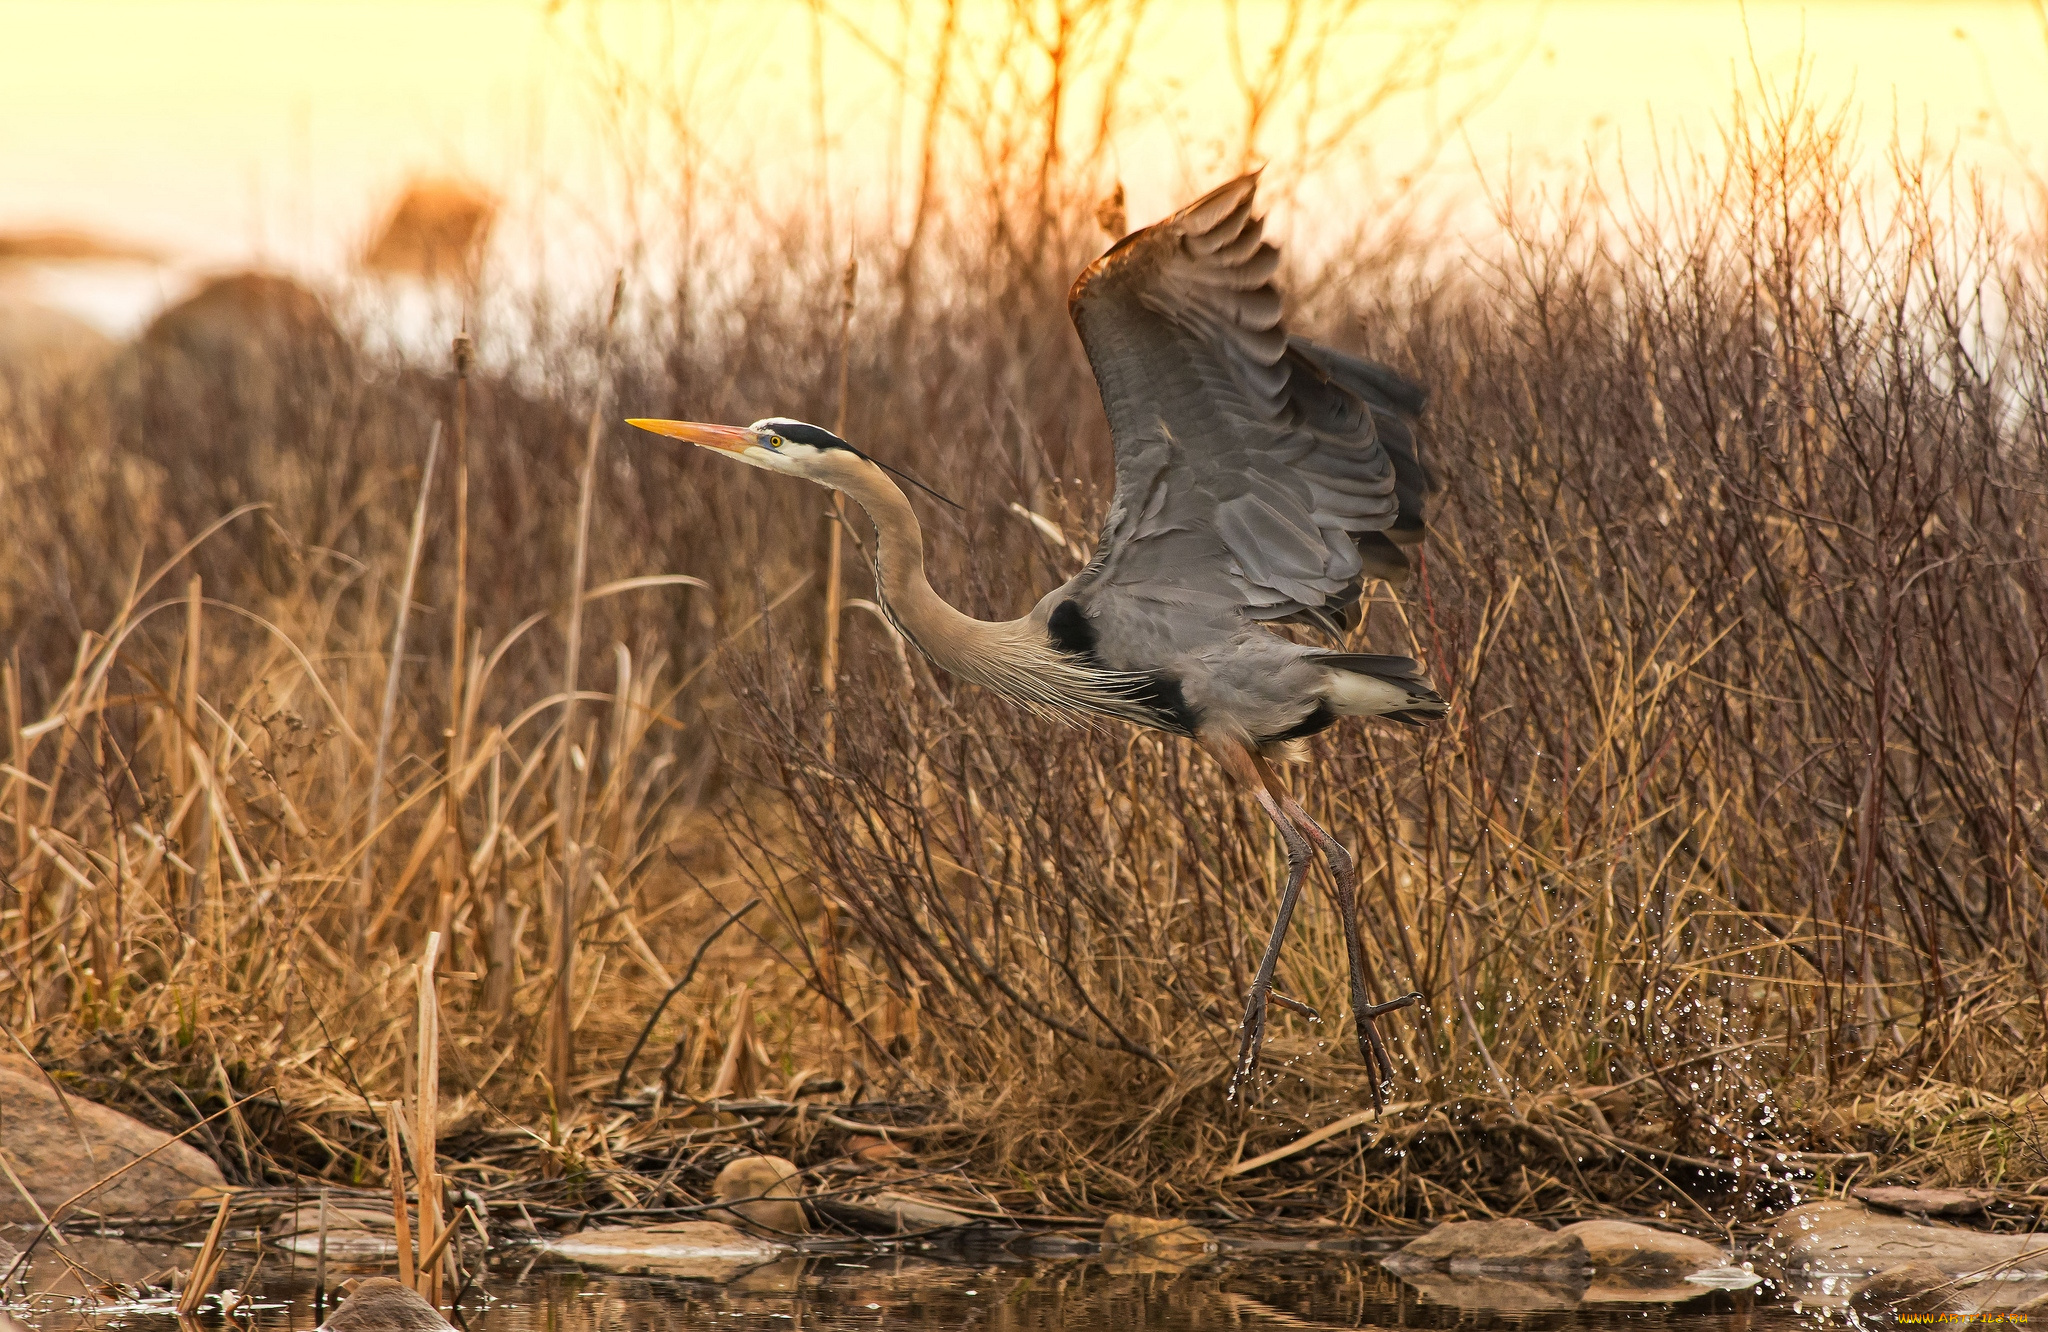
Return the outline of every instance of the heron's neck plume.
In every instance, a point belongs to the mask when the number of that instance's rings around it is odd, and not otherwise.
[[[1130,716],[1133,708],[1127,697],[1132,681],[1069,657],[1052,646],[1043,626],[1028,616],[1006,622],[981,621],[958,610],[937,594],[927,579],[921,526],[901,489],[871,462],[840,468],[830,481],[861,505],[875,525],[878,538],[878,592],[890,620],[932,661],[954,675],[992,690],[1037,711],[1073,720],[1090,713]]]

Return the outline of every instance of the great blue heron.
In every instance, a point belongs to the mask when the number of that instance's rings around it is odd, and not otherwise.
[[[1306,647],[1269,629],[1284,623],[1338,637],[1358,623],[1363,579],[1405,577],[1407,548],[1422,541],[1427,478],[1410,424],[1426,394],[1390,370],[1287,334],[1273,278],[1279,258],[1253,211],[1256,174],[1233,180],[1159,223],[1124,238],[1081,273],[1068,303],[1099,384],[1114,442],[1116,487],[1097,550],[1085,568],[1015,621],[981,622],[949,606],[926,581],[922,530],[904,493],[877,463],[829,430],[777,416],[742,427],[643,419],[630,424],[846,492],[877,527],[879,599],[895,626],[937,665],[1051,718],[1105,716],[1195,739],[1258,800],[1286,843],[1289,870],[1275,924],[1248,996],[1227,1094],[1234,1098],[1256,1070],[1269,998],[1308,1013],[1305,1004],[1273,992],[1274,971],[1315,843],[1328,864],[1343,925],[1358,1038],[1376,1107],[1394,1071],[1374,1019],[1420,1000],[1416,993],[1372,1003],[1359,929],[1357,881],[1351,856],[1282,789],[1271,762],[1305,757],[1304,740],[1344,717],[1379,717],[1414,725],[1447,710],[1412,658]]]

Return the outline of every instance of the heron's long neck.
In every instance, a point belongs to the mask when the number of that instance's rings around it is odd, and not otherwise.
[[[990,669],[1028,649],[1031,636],[1025,621],[989,622],[970,617],[949,604],[931,587],[926,574],[921,527],[904,493],[879,469],[870,464],[841,479],[841,488],[865,510],[877,529],[879,591],[890,616],[912,641],[941,667],[978,683],[990,683]]]
[[[1043,625],[1030,615],[1003,622],[980,621],[957,610],[936,594],[926,576],[921,528],[903,492],[878,468],[863,459],[857,468],[843,467],[832,480],[866,510],[878,531],[880,595],[892,620],[931,660],[953,674],[998,693],[1044,716],[1074,722],[1090,715],[1108,715],[1143,722],[1151,716],[1131,692],[1133,679],[1067,655],[1052,644]]]

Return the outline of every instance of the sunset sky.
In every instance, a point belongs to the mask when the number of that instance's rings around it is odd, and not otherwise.
[[[501,262],[530,278],[609,265],[633,237],[622,219],[650,203],[640,186],[673,173],[667,141],[621,139],[605,114],[607,77],[687,96],[690,119],[712,159],[706,189],[747,190],[776,207],[802,207],[817,163],[813,68],[822,68],[828,166],[837,207],[880,217],[900,190],[910,126],[881,58],[903,44],[896,0],[827,0],[822,18],[801,0],[676,4],[626,0],[598,6],[596,43],[613,67],[594,59],[588,6],[513,0],[0,0],[0,231],[77,227],[160,252],[144,278],[17,271],[10,280],[113,326],[145,317],[152,296],[203,270],[255,262],[338,275],[403,182],[422,173],[477,180],[506,199]],[[2048,36],[2034,4],[1735,0],[1487,0],[1465,12],[1450,50],[1457,67],[1430,95],[1398,98],[1370,121],[1371,162],[1352,152],[1313,172],[1302,197],[1323,210],[1370,207],[1370,193],[1412,173],[1443,198],[1478,196],[1513,164],[1519,179],[1575,171],[1591,160],[1641,176],[1677,141],[1711,148],[1737,87],[1788,83],[1806,60],[1821,100],[1853,104],[1866,155],[1880,155],[1896,123],[2026,198],[2033,170],[2048,170]],[[1230,129],[1239,104],[1222,36],[1222,0],[1153,0],[1139,31],[1107,156],[1139,224],[1235,165]],[[1402,38],[1451,12],[1424,0],[1372,3],[1333,67],[1377,70]],[[1243,29],[1256,49],[1283,0],[1244,0]],[[1477,104],[1456,134],[1432,154],[1432,116]],[[967,26],[992,41],[999,5],[970,3]],[[914,23],[931,21],[937,0],[914,0]],[[1282,133],[1260,143],[1276,159],[1289,149]]]

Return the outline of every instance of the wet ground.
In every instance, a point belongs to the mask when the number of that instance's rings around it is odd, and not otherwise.
[[[1254,1246],[1235,1248],[1185,1268],[1151,1259],[1109,1260],[1070,1240],[1009,1241],[813,1254],[774,1263],[722,1284],[671,1277],[586,1271],[525,1249],[497,1254],[464,1299],[459,1323],[476,1332],[636,1332],[640,1329],[1066,1329],[1072,1332],[1140,1332],[1145,1329],[1364,1328],[1670,1329],[1703,1332],[1756,1332],[1841,1320],[1839,1294],[1814,1287],[1795,1298],[1768,1286],[1735,1292],[1670,1280],[1647,1287],[1578,1279],[1549,1283],[1449,1276],[1398,1277],[1382,1268],[1369,1247]],[[37,1332],[87,1328],[177,1328],[166,1302],[143,1303],[87,1292],[88,1280],[41,1250],[27,1283],[8,1290],[7,1310]],[[319,1322],[311,1262],[271,1248],[258,1257],[252,1244],[229,1259],[223,1283],[247,1287],[254,1299],[229,1321],[210,1305],[199,1317],[201,1326],[309,1330]],[[101,1279],[132,1283],[191,1259],[191,1247],[75,1236],[67,1238],[69,1259]],[[330,1282],[376,1271],[330,1265]]]

